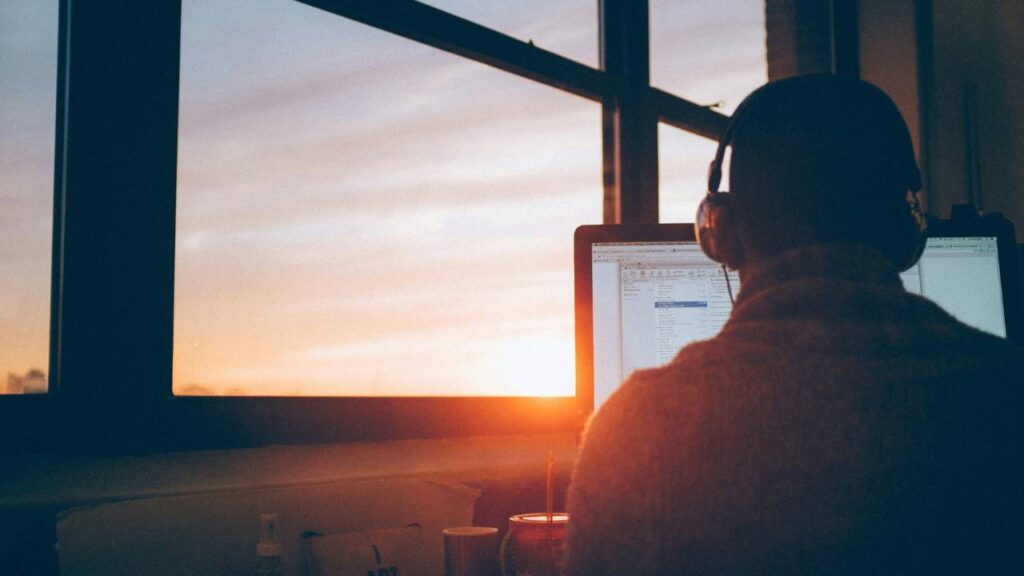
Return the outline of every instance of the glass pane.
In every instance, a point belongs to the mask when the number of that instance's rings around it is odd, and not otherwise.
[[[748,93],[767,81],[765,10],[764,0],[650,0],[651,82],[655,86],[702,105],[720,104],[717,109],[729,115]]]
[[[0,388],[0,394],[46,393],[47,385],[53,196],[53,179],[57,51],[58,5],[55,0],[4,0],[0,5],[0,164],[0,318]]]
[[[594,0],[492,0],[485,2],[477,0],[422,0],[426,4],[524,41],[532,41],[535,46],[593,67],[598,66],[598,2]]]
[[[659,158],[659,217],[661,223],[693,223],[697,207],[707,190],[707,171],[717,149],[717,142],[676,128],[665,124],[659,124],[658,140]],[[721,189],[728,190],[727,165]]]
[[[572,233],[577,224],[601,222],[600,105],[288,0],[185,0],[183,8],[176,259],[174,386],[175,394],[340,395],[573,395]]]

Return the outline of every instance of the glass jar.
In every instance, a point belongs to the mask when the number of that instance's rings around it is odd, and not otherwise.
[[[546,513],[531,513],[512,516],[509,520],[509,528],[502,542],[500,556],[503,576],[559,576],[562,568],[563,553],[568,515],[564,513],[555,513],[549,523]]]

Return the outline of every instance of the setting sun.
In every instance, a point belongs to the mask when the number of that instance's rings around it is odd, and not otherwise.
[[[574,360],[572,342],[568,337],[549,336],[527,337],[503,342],[496,352],[491,374],[496,376],[489,387],[499,394],[546,397],[561,396],[571,396],[575,394]]]

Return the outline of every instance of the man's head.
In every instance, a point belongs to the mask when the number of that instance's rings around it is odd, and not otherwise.
[[[831,76],[819,75],[791,78],[767,84],[751,94],[737,109],[723,137],[709,176],[709,190],[716,193],[726,146],[732,148],[728,194],[709,194],[698,217],[699,234],[727,265],[741,269],[771,256],[801,246],[825,243],[859,244],[875,248],[901,269],[911,265],[922,248],[919,217],[907,201],[907,193],[920,189],[920,179],[908,130],[897,108],[881,90],[863,81]]]

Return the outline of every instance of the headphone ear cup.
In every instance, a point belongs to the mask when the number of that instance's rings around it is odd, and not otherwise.
[[[905,240],[899,249],[893,251],[893,263],[901,272],[911,268],[919,259],[925,249],[927,241],[927,220],[920,208],[916,195],[912,192],[907,195],[908,212],[906,224]]]
[[[743,252],[736,236],[734,221],[735,217],[734,210],[726,193],[709,191],[698,207],[695,223],[695,235],[702,250],[711,260],[735,268],[743,263]]]

